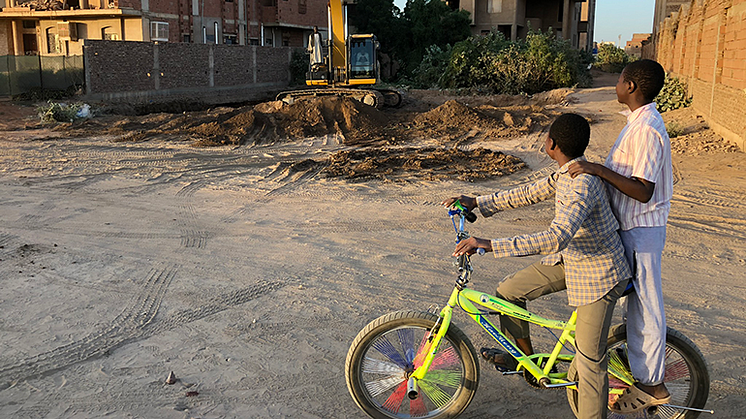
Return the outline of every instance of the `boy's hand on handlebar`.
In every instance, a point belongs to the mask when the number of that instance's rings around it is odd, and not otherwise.
[[[477,252],[478,248],[484,249],[487,253],[492,251],[491,241],[474,237],[470,237],[459,242],[456,246],[456,248],[452,256],[456,257],[464,254],[471,255]]]
[[[476,198],[470,197],[463,195],[457,197],[452,197],[445,200],[440,204],[448,208],[452,207],[458,200],[463,207],[470,211],[477,207],[477,202]]]

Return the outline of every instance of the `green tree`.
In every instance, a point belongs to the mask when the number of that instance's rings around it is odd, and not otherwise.
[[[468,12],[461,10],[452,10],[443,0],[408,0],[403,12],[391,0],[358,0],[357,4],[350,10],[349,23],[357,28],[357,33],[373,33],[380,42],[381,50],[400,62],[405,73],[410,75],[415,72],[429,48],[434,45],[442,50],[470,36],[470,20]]]
[[[545,33],[531,31],[525,40],[509,41],[499,32],[493,32],[484,36],[474,36],[454,45],[449,59],[445,60],[438,55],[439,51],[430,50],[421,67],[427,70],[428,79],[422,80],[422,84],[432,84],[437,69],[424,67],[426,62],[431,68],[436,65],[442,66],[440,75],[437,79],[437,85],[446,88],[474,88],[493,93],[515,94],[522,93],[531,94],[559,87],[568,87],[577,84],[588,85],[590,81],[588,70],[589,58],[571,47],[568,41],[555,38],[551,30]]]
[[[610,72],[621,73],[624,68],[630,61],[630,57],[623,49],[619,48],[612,44],[602,44],[599,49],[596,64],[597,67],[603,71]]]
[[[412,72],[421,62],[429,46],[436,45],[444,49],[448,45],[452,45],[469,37],[471,33],[470,28],[471,21],[468,12],[461,10],[452,10],[443,0],[408,0],[404,9],[403,16],[408,33],[406,33],[402,50],[405,67],[408,72]]]
[[[401,15],[400,9],[394,4],[394,0],[359,0],[350,10],[349,23],[357,29],[356,33],[368,33],[376,35],[381,47],[382,52],[392,55],[398,55],[398,51],[403,44],[402,40],[406,33],[405,23]]]

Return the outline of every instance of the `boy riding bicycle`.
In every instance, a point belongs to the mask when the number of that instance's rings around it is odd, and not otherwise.
[[[578,415],[581,419],[592,418],[606,418],[608,399],[607,353],[607,336],[615,303],[624,291],[631,274],[617,230],[619,226],[611,210],[603,181],[598,177],[586,174],[571,178],[567,169],[573,162],[585,160],[583,154],[590,139],[590,127],[583,117],[573,114],[563,114],[554,121],[545,140],[545,152],[561,166],[557,172],[530,185],[475,198],[464,196],[447,199],[442,204],[448,207],[459,201],[468,211],[478,207],[483,216],[487,217],[506,209],[530,205],[556,196],[555,217],[547,231],[527,235],[489,240],[473,237],[459,242],[453,255],[472,254],[480,248],[494,253],[496,257],[550,254],[544,259],[504,279],[497,288],[497,295],[525,308],[526,302],[547,294],[567,289],[569,304],[577,307],[576,343],[577,353],[575,357],[578,374]],[[526,355],[533,354],[527,322],[501,316],[501,327],[515,339],[517,344]],[[517,366],[511,356],[497,349],[483,349],[482,355],[501,369],[513,369]]]

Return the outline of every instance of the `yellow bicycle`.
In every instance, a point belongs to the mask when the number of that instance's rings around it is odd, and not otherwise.
[[[461,414],[473,399],[479,383],[480,371],[475,350],[469,339],[452,321],[453,309],[459,307],[517,360],[518,368],[502,374],[521,374],[529,384],[542,389],[565,387],[571,408],[577,414],[576,370],[572,362],[576,312],[566,322],[544,318],[497,297],[467,288],[473,269],[468,254],[457,258],[459,275],[446,306],[437,314],[429,312],[401,311],[384,315],[371,322],[359,332],[348,351],[345,368],[348,390],[358,406],[372,418],[452,418]],[[672,396],[671,402],[627,416],[609,412],[609,418],[643,417],[693,419],[703,412],[714,413],[704,409],[708,396],[710,381],[706,362],[696,345],[680,332],[669,328],[667,332],[665,383]],[[511,316],[560,332],[552,352],[527,356],[488,319],[498,314]],[[608,341],[610,400],[614,400],[634,383],[626,355],[626,326],[620,325],[611,328]],[[458,205],[449,212],[459,241],[469,237],[464,228],[464,220],[474,221],[475,215]]]

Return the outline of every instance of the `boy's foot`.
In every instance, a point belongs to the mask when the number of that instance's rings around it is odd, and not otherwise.
[[[492,363],[498,371],[502,372],[515,371],[518,365],[517,361],[505,351],[495,348],[481,348],[480,352],[483,358],[488,362]]]
[[[655,386],[647,386],[637,383],[624,391],[624,392],[609,408],[613,413],[626,414],[637,412],[641,410],[669,403],[671,400],[671,396],[663,383]]]

